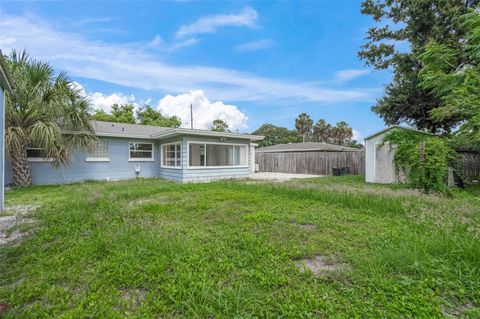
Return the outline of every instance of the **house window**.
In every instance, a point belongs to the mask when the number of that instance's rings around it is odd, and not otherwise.
[[[247,146],[245,145],[224,144],[204,143],[189,143],[189,167],[243,167],[247,166]]]
[[[154,148],[153,143],[144,143],[130,142],[129,145],[129,160],[132,161],[153,161],[154,159]]]
[[[179,143],[171,143],[173,144],[168,144],[162,145],[162,167],[167,167],[180,168],[181,166],[181,144]]]
[[[88,155],[86,161],[109,161],[108,148],[108,140],[98,139],[92,149],[88,153]]]
[[[27,155],[28,160],[31,162],[50,162],[54,159],[46,157],[45,150],[42,148],[36,148],[32,147],[26,149]]]

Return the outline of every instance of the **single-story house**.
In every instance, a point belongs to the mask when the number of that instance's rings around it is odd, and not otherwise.
[[[255,156],[255,162],[260,172],[277,172],[297,174],[328,175],[332,175],[333,169],[340,169],[343,167],[348,167],[351,174],[361,174],[364,170],[364,151],[360,149],[344,146],[336,145],[320,142],[305,142],[303,143],[298,143],[280,144],[256,149]]]
[[[0,210],[3,210],[4,206],[4,196],[5,174],[5,146],[4,142],[5,136],[5,91],[11,91],[12,89],[3,60],[3,55],[0,50]]]
[[[394,161],[395,157],[395,145],[391,145],[388,142],[384,143],[384,138],[387,133],[394,129],[408,130],[425,134],[426,132],[418,130],[397,125],[395,125],[377,132],[365,138],[365,176],[366,182],[375,183],[393,183],[405,181],[406,177],[400,172],[397,174]]]
[[[69,183],[90,180],[118,180],[139,177],[158,177],[183,182],[202,182],[220,179],[243,178],[249,177],[254,169],[254,157],[255,149],[253,141],[263,140],[262,136],[203,130],[179,128],[166,128],[154,126],[95,121],[91,123],[98,140],[94,151],[88,153],[79,150],[74,152],[70,165],[56,169],[50,165],[51,160],[41,157],[41,149],[31,148],[26,150],[31,166],[33,184],[52,184]],[[12,182],[11,168],[7,170],[6,179],[7,184]]]

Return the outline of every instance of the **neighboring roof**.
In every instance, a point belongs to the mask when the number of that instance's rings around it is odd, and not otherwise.
[[[8,74],[6,66],[4,60],[3,54],[0,49],[0,86],[4,89],[10,91],[12,91],[12,82]]]
[[[120,137],[124,137],[143,138],[147,139],[172,137],[178,135],[186,135],[209,136],[223,137],[256,140],[262,140],[263,136],[254,135],[212,131],[180,128],[167,128],[163,127],[137,124],[131,124],[110,122],[98,121],[91,121],[92,128],[97,136]]]
[[[152,135],[153,138],[163,138],[170,137],[178,135],[189,135],[217,137],[235,138],[242,139],[247,139],[255,141],[263,140],[264,136],[257,135],[245,134],[226,132],[219,132],[208,130],[204,130],[181,128],[171,128]]]
[[[397,128],[395,129],[400,129],[412,131],[425,134],[433,135],[432,133],[419,130],[402,126],[398,125],[394,125],[389,127],[375,133],[364,138],[364,140],[367,140],[384,133],[392,129]]]
[[[340,152],[359,151],[359,149],[354,148],[350,147],[331,144],[320,142],[304,142],[306,143],[301,143],[279,144],[275,145],[256,149],[256,152],[309,152],[319,151],[328,152]]]
[[[151,138],[153,135],[166,130],[170,130],[172,128],[149,125],[134,124],[120,123],[111,122],[95,121],[91,121],[92,127],[95,134],[99,136],[126,137]]]

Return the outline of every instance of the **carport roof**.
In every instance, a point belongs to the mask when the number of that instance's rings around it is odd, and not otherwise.
[[[359,149],[354,148],[350,147],[331,144],[320,142],[304,142],[306,143],[301,143],[279,144],[275,145],[256,149],[256,152],[308,152],[320,151],[329,152],[339,152],[358,151]]]

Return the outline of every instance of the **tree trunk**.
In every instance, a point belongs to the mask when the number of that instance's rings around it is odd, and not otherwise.
[[[15,154],[11,154],[11,160],[13,175],[13,185],[16,187],[23,187],[30,186],[32,182],[30,165],[28,160],[26,150],[23,150]]]

